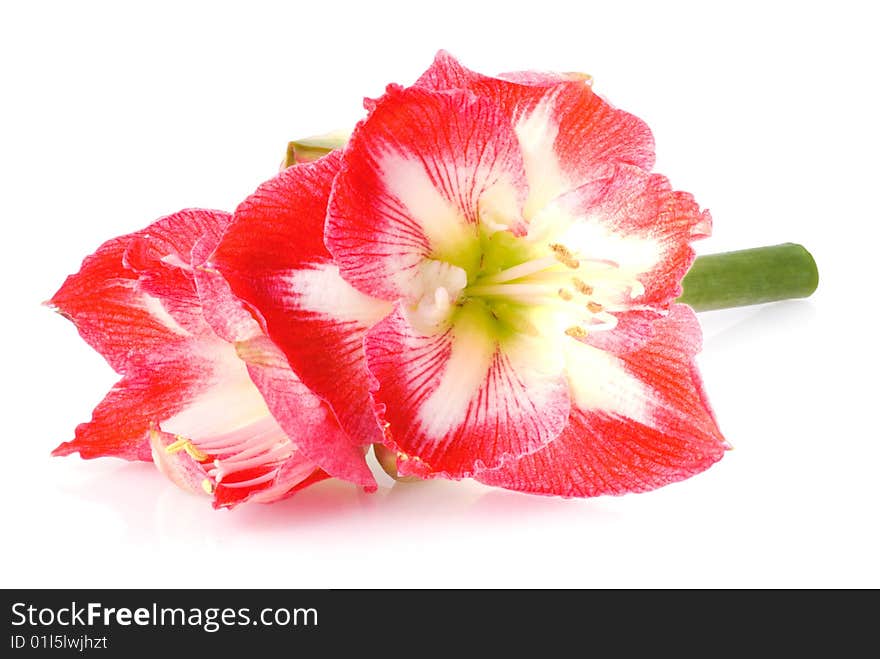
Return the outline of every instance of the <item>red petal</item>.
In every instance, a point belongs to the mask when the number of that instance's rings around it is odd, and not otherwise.
[[[544,231],[576,253],[581,251],[617,262],[624,271],[634,273],[645,288],[645,293],[630,300],[633,306],[646,305],[661,313],[682,291],[680,282],[692,264],[695,255],[690,241],[710,235],[712,219],[707,211],[701,211],[691,195],[684,192],[673,191],[667,179],[660,174],[650,174],[632,166],[616,166],[605,175],[559,198],[534,221],[531,228],[534,232]],[[545,227],[540,226],[544,215],[555,218]]]
[[[207,386],[204,375],[210,372],[210,362],[194,351],[203,336],[214,336],[201,316],[189,261],[192,247],[204,233],[220,231],[231,216],[218,211],[185,210],[157,221],[141,231],[108,241],[83,261],[80,271],[67,279],[49,303],[73,322],[84,339],[103,356],[123,378],[94,410],[92,421],[78,426],[74,441],[64,443],[55,450],[55,456],[78,452],[84,459],[110,455],[129,459],[150,460],[149,429],[182,409]],[[162,294],[161,300],[150,292]]]
[[[188,209],[160,219],[143,230],[107,241],[83,261],[80,271],[68,277],[49,303],[75,324],[82,337],[109,362],[116,372],[123,372],[129,355],[149,353],[157,347],[184,340],[190,332],[203,333],[207,328],[194,311],[198,306],[198,298],[190,270],[190,249],[207,232],[219,232],[231,218],[229,214],[218,211]]]
[[[641,347],[654,335],[656,322],[665,316],[661,313],[651,310],[622,311],[614,314],[618,320],[617,325],[611,330],[590,333],[583,341],[587,344],[602,350],[616,354],[621,354],[633,351]]]
[[[354,446],[379,442],[381,435],[374,416],[367,386],[367,375],[362,345],[365,330],[386,313],[388,305],[362,295],[341,279],[323,243],[323,222],[331,184],[340,164],[340,154],[334,153],[315,162],[290,168],[264,184],[236,210],[235,217],[211,262],[224,276],[238,296],[258,311],[269,337],[284,351],[291,366],[307,386],[330,404]]]
[[[143,230],[132,235],[123,258],[124,264],[138,275],[140,290],[158,299],[178,324],[196,334],[207,332],[202,312],[202,308],[194,281],[194,268],[193,251],[198,243],[203,243],[207,246],[215,246],[232,216],[227,212],[198,209],[187,209],[161,219]]]
[[[155,313],[165,309],[150,304],[145,294],[139,289],[137,274],[123,266],[123,256],[130,237],[126,236],[106,242],[96,252],[85,259],[79,272],[68,277],[49,304],[74,323],[83,339],[104,357],[117,372],[122,372],[131,352],[146,352],[156,345],[180,340],[180,332],[169,326],[177,324],[172,318],[170,324],[167,314]]]
[[[343,479],[362,486],[369,490],[376,490],[376,483],[365,460],[364,450],[354,443],[340,426],[328,405],[303,384],[291,369],[285,356],[267,337],[261,337],[237,346],[240,356],[248,361],[248,371],[252,380],[262,395],[272,414],[286,434],[290,437],[305,460],[320,467],[331,476]]]
[[[245,502],[262,503],[270,503],[281,500],[310,485],[327,478],[327,474],[315,468],[313,463],[300,454],[296,453],[281,466],[271,470],[254,470],[250,473],[242,472],[236,482],[228,483],[224,481],[217,485],[213,493],[213,504],[215,508],[233,508]],[[247,480],[260,481],[265,477],[271,475],[271,479],[252,486],[240,486]]]
[[[654,140],[649,128],[639,118],[615,108],[596,94],[579,74],[554,74],[526,72],[505,75],[506,79],[489,77],[466,69],[449,54],[441,51],[432,65],[415,84],[433,89],[466,89],[497,104],[516,127],[524,151],[530,188],[547,188],[533,193],[540,195],[540,202],[534,205],[535,210],[558,194],[576,187],[592,179],[609,163],[623,163],[637,166],[649,171],[654,165]]]
[[[453,56],[445,50],[439,50],[436,55],[431,65],[420,77],[415,84],[430,89],[437,90],[466,89],[489,78],[465,67]]]
[[[433,335],[425,335],[414,329],[401,308],[370,330],[365,343],[369,368],[375,380],[373,390],[379,418],[385,423],[387,446],[407,456],[398,462],[401,475],[467,477],[477,470],[499,465],[503,460],[533,451],[555,438],[563,427],[568,414],[567,387],[561,374],[527,338],[508,338],[500,342],[484,329],[491,322],[484,309],[464,307],[450,328]]]
[[[206,262],[214,252],[219,243],[219,238],[209,236],[197,243],[193,251],[194,278],[203,316],[216,335],[231,343],[247,341],[264,335],[259,323],[246,303],[235,295],[226,279],[211,265]]]
[[[259,491],[236,488],[219,485],[214,493],[214,508],[231,508],[248,501],[258,503],[270,503],[285,499],[310,486],[329,478],[328,474],[320,470],[315,470],[303,479],[299,464],[290,463],[284,466],[269,487]]]
[[[478,222],[485,218],[490,205],[516,234],[525,232],[520,212],[525,186],[522,161],[511,125],[494,104],[463,91],[435,92],[417,86],[404,90],[392,87],[376,104],[369,117],[356,128],[345,151],[343,169],[337,178],[327,215],[326,242],[344,278],[365,294],[389,300],[417,297],[420,268],[427,259],[438,259],[469,271],[479,265]]]
[[[172,328],[163,338],[141,345],[118,360],[125,377],[95,411],[92,422],[78,427],[76,439],[56,449],[58,455],[79,451],[84,458],[109,455],[150,460],[149,436],[153,437],[155,461],[172,480],[190,489],[200,489],[207,470],[184,451],[166,455],[164,445],[176,439],[161,430],[185,436],[198,451],[216,444],[221,436],[248,447],[247,459],[238,457],[234,446],[219,458],[234,475],[221,481],[214,492],[215,506],[230,507],[249,500],[272,501],[287,495],[305,480],[314,481],[315,457],[321,458],[333,474],[373,488],[375,484],[361,451],[351,445],[327,406],[295,377],[284,356],[263,334],[258,323],[232,292],[220,274],[205,265],[231,216],[223,213],[184,211],[118,241],[125,248],[114,253],[124,274],[134,273],[126,302],[130,307],[143,307]],[[115,334],[124,336],[129,327],[115,327]],[[259,442],[266,444],[261,453],[254,453]],[[279,452],[290,456],[279,464]],[[95,299],[100,315],[102,298]],[[90,281],[100,286],[103,282],[93,277]]]
[[[645,384],[649,393],[643,400],[624,400],[620,408],[642,405],[646,406],[647,419],[638,420],[610,412],[577,407],[573,404],[568,426],[557,440],[540,450],[498,470],[481,473],[476,477],[484,483],[531,493],[583,497],[645,491],[684,479],[704,470],[721,458],[726,446],[707,401],[693,358],[699,348],[699,325],[692,311],[684,305],[674,305],[669,317],[656,323],[654,337],[640,349],[621,358],[629,374]],[[614,383],[596,383],[602,388]]]
[[[157,428],[161,420],[169,418],[183,409],[209,386],[210,382],[205,376],[211,372],[209,363],[195,358],[187,345],[170,347],[162,352],[161,356],[133,357],[127,363],[128,373],[116,384],[93,412],[91,421],[77,426],[74,441],[63,443],[52,452],[54,456],[63,456],[77,452],[85,459],[110,456],[133,460],[152,460],[149,439],[150,428]]]

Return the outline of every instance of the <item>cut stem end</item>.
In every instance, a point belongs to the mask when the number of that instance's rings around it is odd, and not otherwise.
[[[682,282],[683,292],[676,302],[688,304],[696,311],[704,311],[736,307],[810,296],[817,288],[819,280],[818,270],[814,258],[802,245],[791,243],[776,245],[702,256],[698,257]]]

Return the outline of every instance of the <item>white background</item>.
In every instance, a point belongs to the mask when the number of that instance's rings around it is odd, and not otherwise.
[[[185,3],[4,2],[0,14],[3,373],[1,586],[225,586],[248,587],[437,586],[880,586],[878,383],[878,116],[876,23],[866,2],[651,3],[570,1],[389,3],[381,2]],[[657,136],[657,169],[713,211],[716,235],[698,247],[702,253],[789,241],[808,245],[819,263],[823,282],[812,300],[701,315],[706,338],[700,365],[723,431],[736,448],[710,470],[686,482],[643,495],[573,501],[525,496],[465,483],[394,484],[382,475],[380,492],[370,497],[345,484],[325,483],[280,504],[213,512],[206,500],[178,491],[148,464],[49,458],[117,378],[64,319],[39,306],[102,240],[138,229],[158,217],[189,205],[230,210],[264,179],[273,175],[288,139],[351,125],[360,117],[362,96],[380,94],[386,82],[412,83],[439,47],[448,49],[470,67],[485,72],[530,69],[590,71],[599,92],[648,121]]]

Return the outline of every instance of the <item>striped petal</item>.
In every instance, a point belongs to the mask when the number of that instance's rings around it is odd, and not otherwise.
[[[690,242],[706,236],[711,232],[711,217],[707,211],[701,211],[690,194],[673,190],[665,176],[647,173],[636,167],[622,165],[607,169],[606,174],[556,199],[537,215],[530,226],[529,238],[533,243],[562,244],[576,257],[585,261],[596,259],[596,267],[583,280],[619,319],[614,330],[594,334],[587,339],[592,345],[617,352],[630,350],[644,342],[652,333],[651,323],[665,314],[672,301],[682,293],[681,281],[696,257]]]
[[[563,428],[569,411],[568,390],[552,347],[526,336],[499,332],[490,312],[477,302],[460,309],[451,324],[429,335],[416,329],[402,306],[370,331],[365,343],[369,368],[374,379],[373,392],[378,416],[384,424],[388,447],[400,453],[399,473],[427,477],[465,478],[480,469],[496,467],[504,461],[534,451],[554,439]]]
[[[522,159],[510,123],[493,103],[465,91],[434,92],[417,86],[405,90],[391,86],[385,96],[375,103],[369,117],[357,127],[345,151],[343,167],[335,184],[327,215],[326,244],[345,279],[364,294],[392,301],[403,298],[415,303],[425,292],[421,277],[431,262],[442,262],[468,272],[478,268],[481,221],[493,230],[504,228],[519,234],[525,233],[520,213],[525,187]]]
[[[115,371],[122,373],[128,361],[150,353],[164,346],[186,343],[194,336],[209,330],[193,309],[198,307],[198,300],[189,265],[191,248],[210,226],[219,232],[232,216],[218,211],[191,209],[160,219],[142,231],[109,240],[84,260],[78,273],[69,276],[48,304],[73,322],[83,339],[105,358]]]
[[[371,490],[377,485],[366,463],[363,451],[340,426],[330,407],[316,394],[306,387],[292,369],[285,353],[265,334],[245,303],[233,293],[229,284],[219,272],[207,262],[220,242],[219,236],[206,236],[194,249],[195,278],[205,316],[217,335],[233,346],[238,362],[246,366],[247,380],[259,394],[261,402],[265,401],[263,415],[271,414],[280,429],[295,442],[298,459],[319,466],[327,475],[352,482]],[[228,401],[231,408],[241,407],[236,401]]]
[[[153,443],[153,457],[160,469],[178,482],[172,475],[205,473],[198,488],[212,495],[215,507],[232,507],[248,501],[269,502],[285,497],[318,471],[328,476],[302,447],[325,444],[331,448],[336,441],[348,441],[325,404],[297,380],[283,356],[266,337],[257,337],[246,342],[230,343],[223,341],[213,345],[210,374],[202,374],[202,392],[175,415],[162,420],[157,426],[163,437],[174,438],[173,444],[164,443],[164,452],[174,451],[173,457],[163,455]],[[367,472],[367,479],[360,475],[354,482],[373,481]],[[349,477],[353,469],[343,473]]]
[[[365,460],[365,451],[343,430],[329,406],[305,385],[290,367],[286,355],[270,340],[265,336],[235,345],[239,356],[246,361],[250,378],[264,399],[272,416],[289,437],[293,438],[301,456],[330,476],[343,479],[361,486],[370,491],[376,490],[376,483]]]
[[[654,165],[654,141],[648,126],[635,116],[615,108],[595,93],[589,85],[589,77],[581,74],[516,73],[494,78],[468,70],[447,53],[440,51],[432,65],[416,84],[431,89],[464,89],[493,102],[513,125],[523,153],[530,195],[525,206],[525,218],[530,218],[555,197],[594,178],[609,164],[630,164],[649,171]]]
[[[263,333],[254,316],[233,294],[219,273],[204,264],[232,216],[210,211],[186,211],[163,219],[140,232],[111,241],[86,261],[82,272],[69,278],[52,302],[60,305],[98,349],[110,355],[123,378],[94,411],[92,422],[78,426],[75,440],[61,445],[54,454],[63,455],[78,451],[82,457],[114,456],[153,461],[175,484],[211,494],[216,507],[231,507],[247,501],[271,501],[286,496],[306,483],[332,474],[369,486],[375,485],[360,451],[347,461],[332,449],[351,446],[328,406],[302,384],[290,368],[284,355]],[[142,309],[149,313],[147,320],[164,328],[164,332],[142,332]],[[116,315],[107,316],[107,291],[115,293]],[[320,470],[314,458],[327,456],[328,471]]]
[[[685,305],[674,305],[668,317],[656,323],[653,338],[639,349],[623,356],[614,356],[586,345],[571,341],[567,366],[572,395],[571,414],[566,428],[556,440],[540,450],[500,469],[479,474],[477,478],[484,483],[530,493],[578,497],[646,491],[686,478],[704,470],[720,459],[727,448],[708,403],[693,359],[700,347],[700,329],[694,313]]]
[[[245,342],[265,335],[251,308],[234,294],[229,284],[215,268],[208,264],[208,260],[215,251],[220,242],[220,235],[206,235],[193,247],[192,262],[195,284],[202,316],[217,336],[230,343]]]
[[[190,250],[207,231],[221,231],[232,216],[218,211],[187,210],[158,220],[144,230],[110,240],[84,260],[79,272],[69,277],[48,303],[73,322],[82,337],[109,362],[113,369],[124,376],[95,409],[91,421],[77,426],[74,440],[60,445],[53,454],[66,455],[77,451],[84,459],[108,455],[134,460],[151,460],[148,433],[161,420],[175,415],[210,387],[212,360],[202,349],[203,340],[216,338],[198,311],[198,299],[190,264]]]
[[[360,446],[381,441],[381,434],[372,410],[363,351],[363,338],[367,329],[389,312],[391,305],[361,293],[343,279],[323,243],[323,224],[330,187],[340,165],[340,154],[334,153],[320,160],[288,169],[264,184],[236,210],[234,219],[208,266],[221,272],[233,291],[257,313],[269,337],[285,354],[291,367],[306,385],[329,404],[351,439],[344,454],[363,457]]]
[[[193,332],[197,333],[205,331],[201,308],[194,281],[193,251],[198,243],[216,244],[232,217],[229,213],[199,209],[190,209],[181,211],[152,224],[146,229],[131,236],[123,256],[124,265],[137,275],[140,290],[160,300],[178,322],[185,326],[194,322]]]
[[[195,358],[185,345],[164,350],[161,358],[132,357],[128,362],[129,371],[110,391],[94,410],[90,421],[77,426],[74,439],[58,446],[53,452],[56,457],[78,453],[83,458],[88,459],[109,456],[132,460],[152,461],[148,434],[162,420],[174,416],[202,394],[210,386],[206,376],[212,372],[210,362]]]

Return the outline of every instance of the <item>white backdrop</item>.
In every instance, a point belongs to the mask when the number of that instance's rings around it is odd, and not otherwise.
[[[3,3],[0,13],[0,101],[3,313],[2,553],[1,586],[227,586],[246,587],[449,586],[880,586],[878,512],[877,347],[878,157],[880,142],[876,65],[880,59],[869,2],[739,2],[719,10],[713,2],[402,2],[142,3],[49,2]],[[381,475],[381,491],[370,497],[345,484],[324,483],[280,504],[213,512],[206,500],[182,493],[146,464],[49,458],[117,378],[78,337],[71,323],[39,306],[99,243],[187,205],[231,209],[276,169],[287,140],[355,123],[363,95],[378,96],[387,82],[411,83],[440,47],[448,49],[470,67],[485,72],[533,68],[590,71],[598,92],[647,121],[657,137],[657,169],[713,211],[716,235],[698,247],[704,253],[794,240],[811,248],[821,268],[821,288],[811,300],[700,315],[707,340],[699,361],[719,422],[735,449],[703,475],[649,494],[575,501],[524,496],[467,483],[398,484]]]

